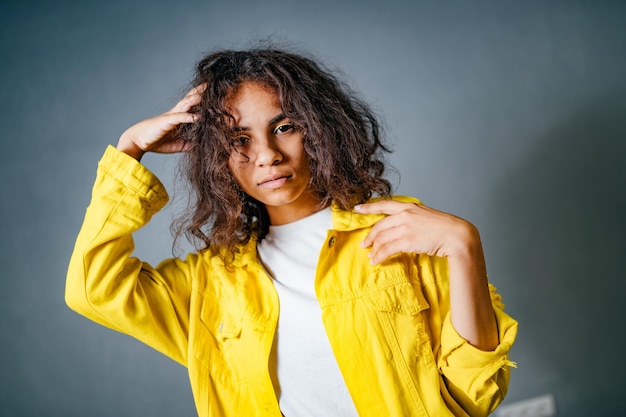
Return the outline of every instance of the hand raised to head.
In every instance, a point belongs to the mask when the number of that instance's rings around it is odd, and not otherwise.
[[[142,121],[128,128],[120,137],[117,148],[138,160],[147,152],[168,153],[184,152],[187,148],[187,144],[180,138],[176,137],[172,134],[179,125],[194,122],[198,119],[198,115],[190,112],[190,109],[199,104],[206,85],[201,85],[194,88],[171,109],[162,114]]]

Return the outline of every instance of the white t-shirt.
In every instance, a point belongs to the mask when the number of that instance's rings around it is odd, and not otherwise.
[[[260,259],[273,280],[280,302],[280,310],[274,350],[279,388],[279,402],[281,410],[285,417],[358,416],[339,369],[321,319],[321,310],[315,294],[315,274],[320,250],[326,239],[327,231],[332,228],[331,208],[327,208],[301,220],[281,226],[271,226],[268,235],[257,245]]]

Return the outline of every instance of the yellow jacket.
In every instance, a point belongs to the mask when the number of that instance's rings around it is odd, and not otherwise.
[[[229,268],[212,249],[180,259],[165,260],[155,268],[131,256],[134,246],[131,233],[145,224],[168,201],[167,193],[158,179],[143,166],[110,146],[100,162],[92,197],[69,266],[65,300],[71,308],[94,321],[137,338],[187,367],[199,416],[282,416],[267,366],[277,324],[279,301],[272,282],[257,259],[255,239],[242,247]],[[446,259],[421,255],[401,254],[380,265],[370,266],[366,251],[359,246],[371,227],[381,217],[333,209],[333,226],[321,251],[316,278],[316,291],[328,337],[352,398],[361,416],[483,416],[491,412],[503,398],[507,390],[510,364],[507,354],[515,338],[518,324],[501,310],[503,305],[491,286],[492,300],[498,323],[500,344],[493,352],[480,351],[458,336],[450,321]]]

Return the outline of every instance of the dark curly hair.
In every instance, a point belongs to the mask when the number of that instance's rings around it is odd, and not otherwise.
[[[283,112],[302,133],[310,167],[310,185],[325,207],[332,203],[343,209],[350,209],[356,204],[367,201],[374,195],[389,196],[391,189],[390,183],[382,177],[385,168],[381,153],[389,151],[381,141],[380,126],[372,110],[329,71],[308,57],[275,49],[256,49],[242,51],[225,50],[211,53],[198,63],[193,86],[206,85],[201,101],[192,111],[200,115],[200,121],[180,127],[178,134],[190,144],[190,148],[181,161],[180,169],[185,173],[192,189],[187,211],[175,222],[174,231],[176,237],[184,234],[193,242],[200,243],[203,248],[218,244],[233,255],[238,244],[246,243],[254,233],[261,240],[268,231],[269,219],[265,206],[242,191],[228,168],[228,160],[233,150],[228,132],[232,117],[227,111],[229,98],[239,84],[249,81],[262,83],[276,92]]]

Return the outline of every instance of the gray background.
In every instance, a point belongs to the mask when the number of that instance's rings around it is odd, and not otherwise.
[[[431,206],[455,213],[475,223],[482,232],[491,280],[503,294],[509,312],[520,321],[519,339],[510,356],[520,365],[513,373],[507,403],[553,392],[561,416],[616,416],[625,414],[624,316],[626,203],[626,2],[616,1],[389,1],[205,1],[153,2],[135,0],[120,2],[2,2],[0,9],[0,153],[2,229],[0,307],[0,416],[195,416],[185,369],[134,340],[94,324],[68,310],[63,302],[64,273],[89,196],[97,162],[107,144],[116,142],[122,131],[135,122],[170,108],[183,91],[201,54],[214,48],[246,46],[251,40],[269,37],[292,44],[343,70],[350,82],[383,116],[395,154],[389,160],[399,169],[399,193],[418,196]],[[153,263],[172,254],[168,225],[173,212],[171,206],[138,234],[138,255]],[[175,158],[151,155],[144,161],[170,186]]]

